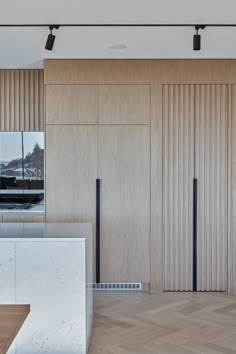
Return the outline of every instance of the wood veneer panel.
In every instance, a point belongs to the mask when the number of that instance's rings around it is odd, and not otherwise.
[[[46,145],[47,149],[46,158],[46,222],[95,222],[95,186],[97,174],[97,126],[91,126],[76,125],[66,126],[53,126],[49,125],[46,129]]]
[[[97,124],[97,107],[98,103],[97,94],[98,89],[96,86],[88,85],[51,85],[46,87],[46,124]]]
[[[150,85],[104,85],[99,87],[99,102],[98,119],[100,124],[150,124]]]
[[[176,291],[180,290],[185,291],[192,290],[192,212],[193,198],[194,154],[194,89],[193,85],[163,85],[163,151],[163,224],[164,246],[164,290]]]
[[[186,59],[134,60],[67,60],[47,59],[45,62],[45,83],[48,84],[137,84],[211,84],[236,83],[236,60],[232,59],[203,59],[195,60]]]
[[[163,275],[164,270],[163,263],[164,262],[163,251],[164,242],[163,237],[162,203],[162,193],[163,187],[162,172],[163,174],[162,165],[163,144],[162,140],[163,136],[162,131],[162,85],[156,85],[151,87],[151,291],[162,291],[164,288],[164,279]]]
[[[58,59],[56,60],[45,60],[44,64],[45,80],[45,85],[52,84],[93,84],[98,83],[99,79],[98,65],[97,61],[89,60],[64,60]]]
[[[228,241],[228,292],[236,292],[236,256],[235,258],[236,250],[236,85],[229,85],[229,125],[228,131],[229,141],[228,148],[229,146],[229,166],[228,170],[229,174],[228,183],[229,183],[228,202]]]
[[[195,85],[195,162],[196,166],[195,171],[195,175],[198,180],[198,248],[197,252],[198,256],[198,290],[205,291],[223,291],[227,290],[227,245],[228,241],[227,228],[227,166],[227,114],[227,100],[228,90],[227,85]]]
[[[99,66],[98,70],[99,74],[99,83],[102,84],[145,84],[149,84],[150,80],[149,65],[149,60],[101,60],[99,62]]]
[[[149,61],[141,60],[45,60],[45,83],[47,84],[129,84],[149,84]]]
[[[167,60],[150,60],[150,79],[151,83],[176,84],[213,84],[236,83],[236,60],[210,59],[191,60],[189,59],[171,59]]]
[[[0,131],[44,131],[44,116],[43,112],[44,108],[43,91],[44,80],[43,75],[43,70],[0,70]]]
[[[137,126],[133,125],[101,125],[99,128],[99,178],[101,178],[101,282],[137,282],[150,283],[150,126],[146,125],[141,125]]]

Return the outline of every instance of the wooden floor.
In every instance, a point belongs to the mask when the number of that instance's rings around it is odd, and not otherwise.
[[[95,292],[95,312],[94,325],[89,354],[180,354],[203,353],[215,354],[236,353],[236,296],[220,293],[145,293],[111,292]]]

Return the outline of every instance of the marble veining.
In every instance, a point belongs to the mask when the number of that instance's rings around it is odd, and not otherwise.
[[[8,229],[4,228],[4,238],[0,238],[0,281],[3,285],[0,294],[0,303],[31,304],[31,311],[27,319],[17,337],[17,341],[11,347],[8,354],[34,354],[38,353],[63,354],[86,354],[91,333],[93,318],[92,314],[93,300],[92,292],[86,285],[92,281],[92,227],[88,224],[72,224],[68,227],[64,224],[55,225],[54,231],[52,224],[48,227],[36,224],[25,226],[26,234],[22,231],[25,224],[18,224],[22,238],[16,238],[16,230],[10,223]],[[33,238],[28,237],[34,228],[36,232]],[[58,230],[59,238],[56,236]]]

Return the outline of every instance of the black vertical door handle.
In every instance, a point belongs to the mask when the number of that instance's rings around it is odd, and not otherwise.
[[[197,178],[194,178],[193,181],[193,279],[193,291],[196,292],[197,290],[197,194],[198,182]]]
[[[96,283],[100,283],[100,179],[96,179]]]

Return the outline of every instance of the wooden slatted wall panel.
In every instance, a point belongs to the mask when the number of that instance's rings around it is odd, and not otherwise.
[[[44,131],[44,86],[43,70],[0,70],[0,131]]]
[[[227,290],[227,165],[227,85],[195,85],[195,128],[196,132],[195,137],[195,175],[198,180],[198,285],[198,290],[205,291],[220,291]]]
[[[194,85],[163,85],[163,191],[163,221],[164,243],[164,290],[176,291],[179,290],[185,291],[192,290],[192,207],[193,203],[192,192],[192,182],[194,174]]]
[[[229,139],[228,146],[228,159],[229,163],[228,172],[228,182],[229,186],[228,191],[228,292],[236,292],[236,228],[236,138],[235,140],[236,132],[236,85],[229,85],[229,94],[228,105],[229,109],[228,132]]]
[[[162,291],[164,286],[163,262],[164,258],[163,251],[163,225],[162,204],[163,182],[162,164],[163,148],[162,137],[163,139],[162,128],[162,85],[152,85],[151,88],[151,291]]]

